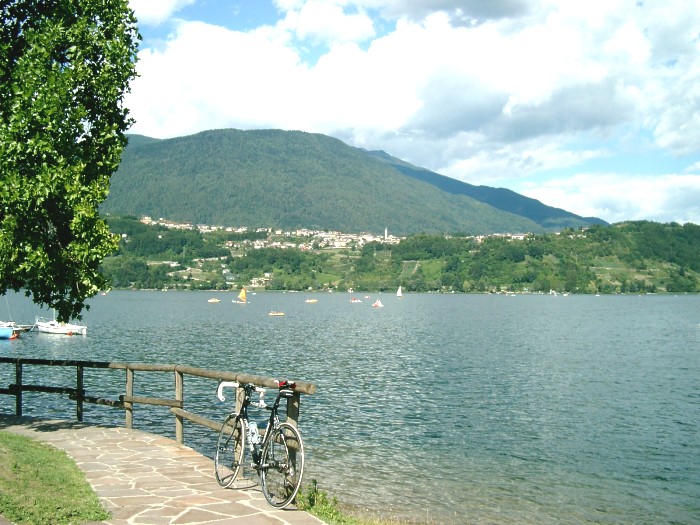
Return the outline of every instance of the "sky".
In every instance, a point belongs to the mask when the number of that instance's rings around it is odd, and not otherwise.
[[[124,102],[135,122],[129,132],[165,139],[220,128],[298,130],[332,136],[351,146],[383,151],[418,166],[471,184],[505,188],[583,216],[599,217],[611,223],[633,220],[700,224],[700,4],[695,0],[272,0],[128,0],[136,15],[141,36],[136,77]]]

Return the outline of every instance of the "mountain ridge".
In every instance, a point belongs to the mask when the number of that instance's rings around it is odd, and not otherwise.
[[[538,221],[538,214],[513,206],[514,212],[493,196],[497,189],[479,197],[478,188],[411,165],[382,152],[371,152],[349,146],[336,138],[301,131],[224,129],[207,131],[170,139],[159,139],[131,134],[119,168],[112,178],[110,194],[100,209],[108,213],[152,216],[197,223],[290,229],[306,228],[378,233],[388,229],[397,236],[418,233],[454,233],[475,234],[517,232],[541,232],[605,222],[583,218],[511,192],[517,204],[526,203],[547,219]]]

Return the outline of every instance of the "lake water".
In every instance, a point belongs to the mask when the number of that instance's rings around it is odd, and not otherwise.
[[[64,337],[30,333],[15,341],[0,341],[0,355],[182,364],[315,382],[318,394],[302,397],[300,426],[307,446],[306,482],[316,478],[322,488],[359,512],[387,514],[430,523],[517,524],[700,524],[700,296],[598,296],[408,295],[402,300],[384,293],[351,305],[349,294],[315,294],[318,303],[306,304],[306,294],[258,293],[245,305],[232,304],[235,293],[115,291],[93,299],[84,320],[89,327],[87,337]],[[215,382],[185,380],[187,406],[218,420],[225,408],[214,397]],[[74,405],[44,394],[26,394],[25,414],[73,418]],[[136,407],[135,426],[174,437],[173,419],[165,409]],[[21,296],[10,295],[0,309],[19,323],[31,323],[40,310]],[[86,371],[87,394],[95,395],[105,388],[116,395],[123,392],[123,375],[96,375]],[[173,394],[172,378],[147,380],[137,372],[137,395]],[[186,443],[211,456],[215,435],[186,426]],[[124,421],[120,411],[87,405],[86,422]],[[0,412],[12,413],[15,399],[0,395]],[[14,370],[0,369],[0,384],[12,383]],[[376,296],[382,297],[384,309],[369,307]],[[285,317],[268,317],[270,309],[285,311]],[[206,303],[213,294],[223,299],[219,304]],[[66,385],[74,381],[74,371],[65,378]],[[25,383],[36,372],[25,371]]]

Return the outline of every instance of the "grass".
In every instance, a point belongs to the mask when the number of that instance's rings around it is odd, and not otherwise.
[[[329,525],[408,525],[407,522],[399,521],[392,519],[358,517],[349,515],[341,510],[335,497],[329,497],[327,493],[318,489],[317,480],[313,479],[309,485],[302,487],[296,498],[296,504],[298,508],[314,515]]]
[[[0,431],[0,515],[19,525],[75,525],[89,521],[103,521],[111,516],[105,511],[83,475],[72,460],[62,451],[22,436]]]

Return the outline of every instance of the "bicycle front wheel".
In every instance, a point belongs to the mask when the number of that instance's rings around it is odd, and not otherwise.
[[[245,424],[244,419],[235,414],[230,414],[224,421],[217,442],[217,447],[215,457],[215,471],[217,482],[223,487],[229,487],[234,481],[238,475],[243,465],[245,449]]]
[[[304,465],[304,449],[301,436],[297,428],[287,423],[281,423],[278,427],[274,428],[270,436],[266,440],[263,448],[259,472],[262,491],[268,503],[274,507],[283,508],[293,501],[301,484]]]

